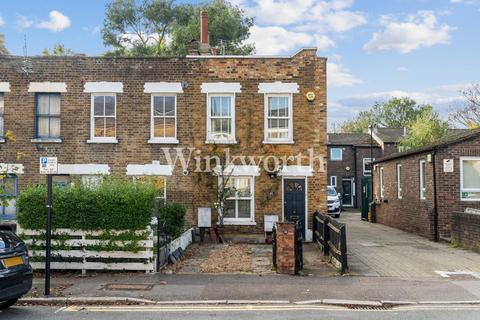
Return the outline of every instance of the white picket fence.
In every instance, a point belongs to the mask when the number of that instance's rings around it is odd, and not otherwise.
[[[154,245],[153,236],[151,229],[136,231],[137,235],[148,233],[147,240],[135,240],[136,245],[140,246],[140,250],[135,252],[129,251],[97,251],[92,249],[92,246],[106,245],[113,242],[109,240],[87,239],[103,234],[100,232],[66,229],[56,229],[52,234],[60,235],[64,238],[67,234],[70,239],[52,240],[52,245],[64,245],[72,248],[67,250],[52,250],[52,260],[63,260],[61,261],[51,261],[51,269],[74,270],[80,270],[84,273],[88,270],[119,270],[154,272],[154,254],[153,249]],[[25,242],[27,246],[33,244],[44,247],[46,241],[30,239],[33,236],[40,236],[44,234],[44,231],[23,229],[18,225],[17,234],[25,236]],[[35,257],[45,257],[45,250],[30,250],[30,256]],[[33,269],[45,269],[45,263],[32,261],[31,264]],[[113,244],[120,247],[132,241],[125,241],[114,241]],[[126,231],[110,231],[111,234],[120,234]],[[106,262],[113,259],[116,262]]]

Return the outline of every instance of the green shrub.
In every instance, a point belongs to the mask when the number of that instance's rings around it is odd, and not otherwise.
[[[67,188],[53,187],[53,205],[52,222],[53,228],[64,228],[88,230],[144,230],[150,222],[155,198],[155,187],[149,183],[135,183],[130,180],[121,180],[113,178],[107,178],[99,186],[94,188],[75,183]],[[18,212],[17,216],[18,222],[23,228],[34,229],[45,229],[46,186],[31,186],[19,194],[17,201]]]
[[[178,203],[170,203],[172,204],[167,203],[159,208],[160,218],[160,225],[165,229],[166,233],[171,237],[175,238],[179,236],[184,230],[185,218],[186,210],[185,206]]]

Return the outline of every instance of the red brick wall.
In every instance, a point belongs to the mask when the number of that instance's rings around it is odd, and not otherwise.
[[[291,223],[276,223],[276,258],[277,272],[282,274],[286,274],[295,275],[295,224]]]
[[[199,91],[202,82],[241,82],[242,92],[236,95],[236,145],[229,145],[232,156],[239,155],[250,155],[255,156],[308,154],[308,148],[313,148],[316,155],[326,157],[326,59],[316,57],[316,50],[305,50],[290,58],[104,58],[82,57],[31,57],[32,72],[28,74],[21,73],[22,57],[0,57],[0,81],[10,81],[11,92],[5,94],[5,130],[12,130],[17,140],[0,144],[0,162],[24,164],[25,174],[19,177],[20,190],[29,184],[44,183],[44,178],[38,174],[38,160],[40,156],[57,156],[61,164],[87,163],[103,163],[109,165],[113,174],[125,175],[127,164],[145,164],[157,160],[166,165],[162,151],[162,147],[195,147],[202,151],[202,155],[222,152],[224,146],[206,145],[206,96]],[[264,145],[264,95],[258,92],[258,83],[275,81],[298,82],[300,93],[293,96],[293,133],[295,145]],[[189,83],[183,94],[177,94],[177,124],[179,145],[147,144],[150,134],[150,95],[143,92],[145,82],[155,82],[172,81]],[[108,81],[123,82],[124,93],[117,94],[117,144],[86,144],[90,134],[90,93],[83,93],[85,81]],[[27,92],[30,82],[66,82],[68,93],[61,93],[61,143],[31,143],[34,136],[35,94]],[[181,166],[177,165],[174,169],[173,176],[167,178],[167,200],[184,202],[188,207],[188,222],[195,225],[198,207],[211,207],[214,200],[212,185],[209,176],[195,174],[183,175]],[[263,232],[263,215],[267,213],[282,213],[281,179],[272,180],[263,171],[260,177],[255,177],[255,211],[256,227],[237,227],[241,232]],[[308,212],[312,214],[316,210],[326,211],[326,172],[317,172],[308,179]],[[316,94],[315,102],[308,102],[304,95],[311,90]]]
[[[460,212],[452,213],[451,226],[452,239],[454,243],[459,245],[465,248],[480,252],[480,214],[469,214]]]
[[[425,165],[426,185],[425,201],[420,199],[419,164],[420,159],[427,160],[427,155],[434,152],[429,152],[408,156],[379,163],[374,171],[374,194],[378,201],[376,206],[377,222],[434,239],[434,219],[433,215],[434,203],[433,176],[433,162],[426,161]],[[464,211],[465,207],[480,208],[480,201],[462,201],[460,197],[460,156],[480,156],[480,139],[476,138],[450,145],[437,151],[434,157],[436,165],[437,187],[437,203],[439,236],[448,240],[451,236],[451,213]],[[397,196],[396,173],[396,164],[402,164],[402,179],[403,198],[399,200]],[[385,193],[384,201],[380,200],[380,169],[383,165],[384,169]],[[454,172],[450,173],[443,172],[443,159],[454,159]]]

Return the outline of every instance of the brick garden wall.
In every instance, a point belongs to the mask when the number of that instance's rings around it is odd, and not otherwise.
[[[480,214],[475,214],[459,212],[451,214],[451,233],[453,242],[458,245],[465,248],[479,252],[480,252]]]
[[[255,156],[308,154],[308,149],[312,148],[317,156],[326,158],[326,59],[316,57],[316,51],[308,49],[300,52],[291,58],[107,58],[81,57],[31,57],[32,72],[28,74],[21,73],[23,57],[0,57],[0,81],[10,82],[11,92],[4,94],[5,106],[5,130],[12,130],[17,140],[0,144],[0,163],[19,163],[24,165],[25,174],[19,176],[20,191],[29,184],[44,184],[44,178],[38,174],[38,160],[40,156],[57,156],[61,164],[90,163],[109,164],[112,174],[125,175],[127,164],[146,164],[156,160],[166,165],[162,147],[192,147],[201,151],[202,155],[221,153],[225,146],[206,145],[206,95],[201,93],[200,87],[203,82],[240,82],[243,92],[236,94],[236,136],[238,143],[229,146],[231,155],[251,155]],[[293,97],[293,136],[295,145],[264,145],[264,95],[258,92],[258,83],[274,81],[297,82],[301,91]],[[178,145],[147,144],[150,134],[150,94],[144,93],[144,82],[158,82],[163,81],[185,82],[189,85],[177,96],[177,131]],[[82,92],[86,81],[110,81],[123,83],[123,93],[117,94],[117,144],[87,144],[90,134],[90,122],[91,94]],[[68,92],[61,94],[61,143],[34,143],[35,94],[27,92],[30,82],[45,82],[66,82]],[[191,173],[184,175],[181,166],[177,165],[174,169],[173,175],[167,178],[167,200],[185,203],[188,208],[188,224],[196,224],[197,207],[211,207],[214,200],[211,176]],[[231,229],[247,232],[263,232],[263,215],[271,212],[281,215],[282,211],[281,178],[272,179],[262,172],[261,176],[255,178],[255,214],[256,226],[238,226]],[[308,179],[308,211],[326,210],[326,172],[317,172]],[[315,102],[308,102],[304,95],[311,90],[316,94]]]

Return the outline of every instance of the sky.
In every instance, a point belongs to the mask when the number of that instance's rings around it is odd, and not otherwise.
[[[240,6],[248,16],[254,17],[255,23],[248,41],[256,44],[256,54],[281,55],[291,55],[303,47],[317,47],[319,56],[328,57],[328,117],[329,125],[354,118],[359,111],[367,109],[376,102],[382,102],[393,96],[397,97],[408,96],[420,103],[429,103],[446,119],[450,110],[461,107],[464,102],[460,91],[479,81],[480,61],[480,0],[230,0],[234,4]],[[110,0],[0,0],[0,33],[5,34],[7,49],[13,54],[24,55],[24,37],[26,37],[28,55],[39,55],[44,48],[51,48],[58,42],[75,51],[89,55],[100,55],[108,49],[103,46],[100,32],[103,24],[105,4]],[[180,0],[187,3],[196,1]]]

